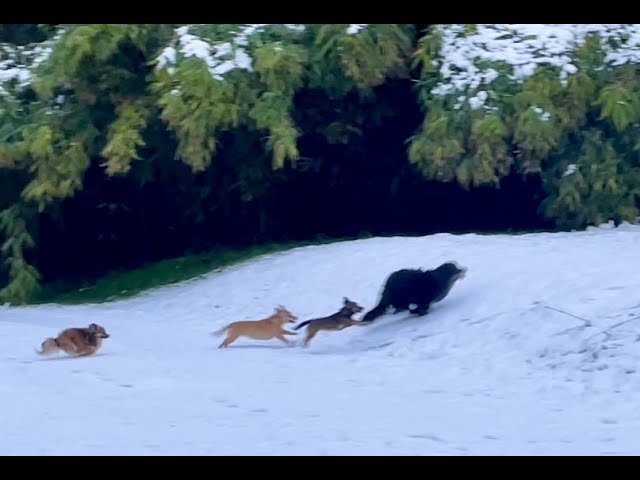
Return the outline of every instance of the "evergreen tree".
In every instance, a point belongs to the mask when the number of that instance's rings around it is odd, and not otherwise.
[[[418,95],[426,113],[423,129],[411,139],[409,159],[429,178],[445,181],[455,181],[467,188],[484,185],[499,185],[500,180],[513,171],[526,175],[541,175],[548,195],[542,206],[546,215],[554,219],[560,228],[575,228],[610,220],[633,220],[638,216],[636,158],[634,139],[640,113],[637,66],[639,60],[638,25],[440,25],[431,27],[419,43],[416,54],[421,70]],[[570,164],[570,174],[564,174]]]
[[[104,224],[101,231],[118,240],[120,220],[144,231],[146,214],[163,210],[163,199],[172,197],[174,211],[166,231],[199,228],[220,221],[219,238],[225,238],[226,230],[243,230],[242,220],[228,227],[231,218],[252,219],[261,233],[280,221],[266,214],[278,188],[304,189],[310,174],[327,183],[325,193],[340,185],[341,174],[355,167],[372,172],[382,166],[365,163],[365,133],[398,120],[388,96],[398,82],[415,82],[415,100],[423,112],[423,124],[405,141],[408,164],[425,179],[457,184],[472,192],[486,186],[499,188],[510,175],[541,178],[546,196],[540,207],[560,228],[579,228],[599,222],[633,220],[638,216],[640,106],[637,65],[640,61],[640,28],[636,25],[431,25],[389,24],[367,25],[330,24],[308,25],[278,24],[157,25],[145,24],[15,24],[0,26],[0,237],[4,262],[0,274],[2,301],[27,303],[42,281],[39,269],[42,227],[49,221],[66,227],[66,207],[88,188],[102,210],[92,213]],[[118,184],[135,200],[135,221],[130,204],[110,197]],[[404,171],[399,167],[386,182],[390,191],[396,192]]]
[[[24,250],[38,243],[26,234],[28,221],[36,223],[39,215],[83,189],[84,176],[93,163],[99,162],[107,176],[141,175],[140,182],[150,181],[149,169],[133,171],[134,162],[149,162],[140,152],[154,149],[146,140],[158,119],[174,134],[176,142],[174,157],[189,166],[195,175],[204,172],[215,160],[224,133],[243,133],[246,143],[261,137],[263,150],[271,156],[271,168],[277,170],[299,159],[298,140],[301,132],[293,119],[294,97],[305,85],[343,96],[354,89],[366,91],[390,78],[407,75],[413,27],[408,25],[174,25],[92,24],[5,28],[0,34],[3,38],[0,89],[5,106],[0,113],[5,134],[0,141],[0,168],[27,173],[20,196],[4,199],[3,230],[9,246],[3,251],[11,264],[6,299],[23,303],[38,284],[34,268],[24,260]],[[256,197],[258,185],[249,179],[264,178],[268,167],[244,158],[236,169],[246,198]],[[21,211],[36,211],[27,219]]]

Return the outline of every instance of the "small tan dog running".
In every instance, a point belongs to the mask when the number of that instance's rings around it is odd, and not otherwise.
[[[239,321],[231,323],[212,334],[217,336],[227,331],[227,336],[218,348],[226,348],[242,336],[257,340],[267,340],[275,338],[289,345],[291,342],[285,338],[285,335],[298,335],[296,333],[285,330],[282,326],[286,323],[294,323],[298,318],[282,306],[279,306],[271,316],[261,320],[245,321]]]
[[[41,355],[49,355],[59,351],[63,351],[69,355],[82,356],[94,355],[101,347],[103,340],[110,336],[103,327],[92,322],[87,328],[69,328],[64,330],[55,338],[52,337],[45,339],[41,346],[41,351],[35,351]]]

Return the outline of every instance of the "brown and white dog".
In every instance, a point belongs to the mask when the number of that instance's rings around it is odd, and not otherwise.
[[[92,322],[87,328],[69,328],[64,330],[55,338],[51,337],[44,340],[41,346],[41,350],[36,352],[41,355],[50,355],[59,351],[63,351],[69,355],[80,356],[86,356],[95,354],[101,348],[103,340],[110,336],[103,327]]]

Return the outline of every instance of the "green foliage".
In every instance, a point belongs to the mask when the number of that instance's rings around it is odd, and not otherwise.
[[[159,80],[158,89],[164,90],[159,99],[159,105],[162,111],[161,117],[177,135],[178,141],[176,156],[187,164],[196,172],[203,171],[209,165],[216,150],[217,143],[216,136],[219,130],[236,126],[239,122],[239,107],[235,102],[234,89],[232,84],[215,80],[202,62],[190,59],[182,63],[176,71],[173,77]]]
[[[6,259],[5,263],[9,268],[9,283],[0,292],[0,301],[21,305],[28,302],[38,289],[40,277],[36,269],[24,259],[24,250],[34,246],[34,241],[28,230],[26,218],[27,210],[22,204],[15,204],[0,213],[0,231],[6,239],[2,245],[1,250]]]
[[[408,153],[410,162],[417,165],[421,171],[426,177],[442,181],[450,181],[455,178],[460,159],[464,151],[464,141],[463,136],[453,118],[446,114],[444,110],[435,106],[427,115],[421,131],[412,140]]]
[[[257,128],[268,130],[267,148],[273,153],[273,168],[282,168],[287,159],[294,161],[298,159],[297,140],[300,134],[291,117],[291,113],[293,105],[293,95],[303,84],[304,67],[307,61],[307,53],[300,47],[295,45],[286,47],[276,43],[263,46],[255,50],[255,69],[266,90],[258,99],[256,103],[249,113],[250,117],[255,120]]]
[[[83,189],[87,172],[102,171],[105,177],[133,178],[140,185],[156,182],[165,189],[171,173],[181,172],[176,190],[182,193],[197,188],[184,215],[201,216],[200,206],[227,212],[255,208],[255,221],[264,223],[264,212],[258,204],[281,178],[296,178],[292,171],[304,164],[321,165],[321,158],[300,160],[300,138],[317,134],[348,159],[369,127],[379,118],[394,122],[380,100],[385,88],[400,79],[414,81],[416,101],[425,113],[421,127],[406,141],[408,162],[427,179],[456,183],[467,189],[499,185],[511,173],[541,177],[548,195],[541,207],[562,228],[575,228],[608,220],[633,219],[638,213],[640,107],[637,64],[623,58],[633,53],[632,37],[623,31],[606,34],[607,25],[558,55],[570,61],[535,59],[512,64],[489,49],[466,63],[459,58],[480,44],[464,45],[464,40],[482,32],[486,25],[431,25],[416,43],[414,24],[380,24],[355,27],[344,24],[289,25],[177,25],[121,24],[49,25],[17,24],[0,26],[0,140],[0,181],[13,186],[0,192],[1,223],[9,282],[1,297],[23,303],[37,287],[40,279],[26,252],[38,252],[37,226],[43,214],[58,220],[59,207]],[[518,36],[516,29],[498,25],[495,37],[529,43],[531,35]],[[300,99],[314,95],[329,102],[309,112],[299,112]],[[317,119],[309,133],[298,122],[306,116]],[[526,54],[545,55],[545,49],[532,46]],[[450,38],[463,47],[452,56]],[[457,58],[457,63],[443,67],[447,55]],[[576,164],[576,171],[565,176],[568,165]],[[329,177],[339,177],[340,166]],[[467,76],[455,77],[467,67]],[[349,103],[349,108],[329,108]]]
[[[344,33],[348,30],[348,25],[340,24],[317,25],[314,30],[315,38],[311,50],[309,70],[309,87],[314,88],[322,88],[333,96],[343,96],[355,89],[366,90],[380,85],[388,78],[403,78],[408,76],[413,46],[414,25],[380,24],[372,25],[352,35]]]
[[[605,119],[611,122],[618,132],[622,132],[632,124],[640,121],[640,100],[636,92],[634,92],[623,86],[614,84],[604,87],[594,104],[602,109],[600,119]]]
[[[118,115],[117,120],[110,125],[108,136],[107,143],[101,153],[107,160],[107,173],[111,175],[128,173],[130,169],[130,164],[132,160],[139,160],[140,157],[137,152],[139,147],[145,145],[142,135],[142,131],[147,125],[149,112],[144,105],[133,103],[125,103],[117,107],[116,111]]]
[[[560,162],[555,169],[545,175],[550,196],[543,202],[547,215],[568,228],[578,228],[590,224],[599,224],[612,220],[617,222],[634,220],[640,213],[637,202],[640,197],[640,169],[635,162],[626,161],[626,148],[619,152],[612,140],[603,138],[602,132],[596,128],[583,132],[575,164],[576,172],[566,172],[567,162]]]
[[[506,126],[498,116],[490,114],[473,122],[470,138],[470,150],[474,152],[473,156],[459,167],[457,174],[458,181],[467,188],[471,186],[481,186],[491,183],[499,186],[499,180],[510,171],[512,160],[508,153],[508,146],[506,142],[508,131]]]
[[[265,92],[259,99],[250,113],[251,117],[255,120],[258,128],[269,130],[268,145],[269,149],[273,151],[273,162],[275,168],[282,168],[287,157],[297,160],[299,154],[296,146],[296,142],[299,132],[293,124],[288,113],[291,107],[292,101],[284,95],[272,92]]]
[[[575,131],[584,126],[588,118],[586,118],[591,106],[590,104],[595,95],[596,87],[595,82],[592,77],[583,72],[580,72],[569,78],[566,90],[566,94],[557,99],[558,104],[562,104],[564,108],[557,109],[557,117],[563,129],[570,131]]]
[[[630,36],[621,31],[610,34],[604,41],[600,34],[591,33],[572,51],[566,51],[573,61],[566,71],[542,60],[519,79],[514,73],[515,67],[506,62],[490,61],[479,55],[474,60],[474,70],[450,85],[440,69],[446,34],[464,51],[463,38],[478,33],[478,28],[466,26],[433,26],[418,42],[414,66],[420,68],[420,77],[416,83],[417,96],[425,111],[425,127],[409,141],[408,156],[427,178],[443,181],[455,181],[465,188],[486,185],[500,186],[500,180],[515,171],[527,175],[541,175],[549,195],[541,205],[545,214],[563,228],[577,228],[610,220],[634,220],[637,215],[638,163],[636,152],[640,107],[637,66],[633,64],[607,65],[607,53],[625,48]],[[470,79],[490,70],[490,79],[478,84]],[[577,171],[570,175],[563,175],[569,164],[577,164]],[[501,39],[513,38],[516,32],[505,28]],[[458,67],[453,65],[444,70],[455,77]],[[544,48],[540,48],[531,55],[546,55]],[[532,39],[523,37],[513,41],[522,42]],[[619,57],[630,55],[622,50]]]
[[[304,69],[308,60],[306,51],[301,47],[297,45],[284,46],[278,43],[264,45],[258,48],[254,51],[255,59],[255,70],[259,78],[263,83],[267,91],[274,92],[278,92],[284,95],[291,96],[302,86],[303,82]]]
[[[0,95],[0,168],[7,169],[18,169],[20,165],[25,163],[25,159],[28,154],[25,144],[21,142],[23,129],[25,128],[26,119],[22,114],[24,111],[15,99]]]
[[[455,180],[466,189],[490,184],[497,185],[500,179],[509,172],[513,159],[509,156],[507,138],[509,132],[507,127],[498,115],[477,113],[467,117],[449,115],[434,103],[432,110],[427,114],[422,131],[412,139],[408,153],[410,161],[417,166],[426,177],[446,182]]]
[[[382,24],[372,28],[368,28],[355,35],[340,36],[337,46],[341,52],[341,64],[346,76],[353,80],[359,88],[370,88],[380,85],[388,78],[399,78],[408,76],[408,61],[413,51],[413,26],[406,26],[390,24]]]
[[[10,60],[30,59],[14,73],[15,79],[0,84],[0,168],[26,174],[20,197],[7,196],[0,205],[24,202],[40,214],[56,212],[55,206],[82,190],[85,174],[94,161],[103,167],[107,176],[140,175],[141,182],[151,180],[153,167],[135,168],[157,145],[149,142],[150,131],[157,131],[161,121],[174,143],[173,156],[188,165],[195,174],[208,171],[219,152],[223,135],[244,128],[249,144],[260,138],[264,151],[272,156],[272,170],[282,169],[288,161],[294,163],[299,159],[298,140],[302,132],[293,120],[295,95],[303,88],[317,88],[343,96],[355,89],[365,91],[384,83],[386,78],[406,77],[412,48],[413,25],[371,25],[354,34],[347,33],[347,25],[232,25],[69,24],[65,25],[28,25],[0,29],[0,36],[9,43],[0,46]],[[243,189],[243,198],[258,198],[268,179],[260,158],[248,160],[238,159],[233,171]],[[27,290],[36,284],[28,281],[30,268],[12,253],[12,276]],[[5,295],[26,296],[12,287]]]
[[[50,202],[73,195],[82,185],[83,174],[88,166],[89,162],[86,152],[80,142],[63,143],[60,134],[47,126],[40,126],[27,133],[26,140],[29,146],[29,155],[34,160],[29,170],[35,174],[33,179],[25,188],[23,192],[24,199],[37,204],[39,211],[43,211]]]

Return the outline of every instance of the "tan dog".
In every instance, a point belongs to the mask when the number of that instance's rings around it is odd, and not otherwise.
[[[284,307],[280,306],[275,309],[275,313],[269,317],[261,320],[245,321],[240,321],[234,322],[213,333],[215,335],[220,335],[226,331],[228,335],[218,348],[227,347],[242,336],[257,340],[267,340],[276,338],[287,344],[292,343],[283,335],[298,335],[282,328],[285,323],[294,323],[297,318]]]
[[[343,307],[337,312],[329,316],[325,317],[308,320],[297,325],[293,330],[297,330],[307,325],[307,334],[304,343],[304,347],[308,346],[310,341],[321,331],[338,331],[353,326],[361,326],[368,325],[368,322],[357,321],[351,318],[354,314],[362,311],[363,307],[352,301],[346,297],[343,298]]]
[[[103,327],[92,322],[87,328],[69,328],[64,330],[55,338],[49,337],[41,344],[41,351],[35,351],[41,355],[49,355],[59,351],[63,351],[69,355],[84,356],[93,355],[101,348],[103,340],[110,336]]]

